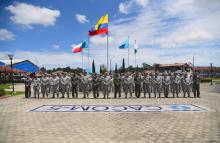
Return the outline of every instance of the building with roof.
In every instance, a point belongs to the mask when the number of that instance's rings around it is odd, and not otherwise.
[[[32,62],[28,60],[13,59],[12,62],[12,69],[14,70],[18,70],[22,71],[27,72],[35,73],[39,71],[39,67]],[[10,60],[1,60],[0,62],[6,64],[3,66],[10,66],[11,62]]]
[[[5,66],[5,63],[1,61],[0,62],[0,66]]]
[[[173,64],[154,64],[154,67],[155,71],[160,72],[166,72],[164,71],[169,72],[179,72],[192,71],[192,67],[193,67],[191,63],[175,63]]]
[[[220,67],[211,67],[213,68],[209,67],[194,67],[193,70],[199,73],[201,77],[205,78],[210,77],[211,77],[211,74],[213,77],[220,78]]]

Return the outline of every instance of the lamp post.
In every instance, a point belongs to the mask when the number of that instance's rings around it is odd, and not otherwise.
[[[212,71],[212,67],[213,63],[210,63],[210,71],[211,81],[211,85],[213,85],[212,78],[213,76]]]
[[[11,66],[10,64],[11,68],[11,77],[12,87],[13,91],[12,94],[14,94],[14,84],[13,73],[12,64],[13,54],[8,54],[8,56],[11,62]]]
[[[110,71],[112,71],[112,60],[117,56],[112,56],[110,59]]]

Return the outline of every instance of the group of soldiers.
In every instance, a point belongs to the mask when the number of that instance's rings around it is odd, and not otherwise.
[[[28,76],[25,81],[25,97],[27,98],[31,97],[31,89],[33,89],[34,98],[39,98],[41,92],[43,98],[47,98],[52,96],[52,98],[66,98],[64,97],[70,98],[71,93],[73,98],[79,98],[78,93],[81,92],[83,93],[83,98],[91,98],[88,94],[92,93],[92,98],[106,98],[110,98],[110,93],[113,92],[114,94],[114,98],[131,98],[135,97],[138,98],[142,97],[146,98],[147,94],[149,98],[154,97],[154,98],[159,97],[159,98],[163,97],[168,98],[171,92],[171,98],[180,97],[181,92],[184,97],[191,97],[190,94],[192,91],[195,98],[200,97],[200,76],[196,73],[142,73],[138,72],[134,73],[120,73],[110,74],[107,72],[103,74],[88,74],[85,72],[81,74],[72,73],[74,74],[67,73],[55,74],[45,74],[40,77],[33,76],[33,77]],[[102,93],[102,97],[101,97],[100,93]]]

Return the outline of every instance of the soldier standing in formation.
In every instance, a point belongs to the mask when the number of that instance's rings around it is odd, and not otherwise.
[[[25,98],[29,98],[31,95],[31,81],[32,83],[30,76],[28,75],[25,81]]]
[[[164,97],[168,99],[169,93],[173,93],[173,97],[179,97],[180,92],[182,91],[184,97],[190,97],[190,92],[193,87],[193,91],[194,97],[200,97],[200,88],[199,90],[200,82],[200,78],[198,74],[194,73],[193,75],[184,73],[180,74],[175,73],[175,74],[170,73],[168,74],[166,73],[158,75],[158,73],[152,74],[145,73],[142,75],[138,72],[134,73],[136,74],[126,73],[121,75],[117,74],[110,74],[106,73],[102,75],[94,74],[91,76],[85,73],[80,77],[74,73],[71,77],[67,74],[63,73],[61,78],[59,74],[50,76],[52,75],[43,74],[42,78],[38,78],[34,77],[32,81],[29,75],[25,82],[25,97],[29,99],[31,92],[31,85],[32,83],[34,94],[34,98],[39,97],[39,93],[41,89],[41,91],[43,98],[47,97],[51,94],[54,99],[56,94],[59,99],[59,92],[63,93],[61,98],[64,98],[66,93],[68,98],[71,91],[72,95],[72,98],[78,98],[78,92],[81,86],[82,93],[84,98],[88,98],[90,92],[93,92],[93,98],[99,98],[99,91],[103,91],[103,98],[108,98],[111,91],[115,94],[112,95],[116,98],[121,98],[122,92],[126,93],[125,94],[125,98],[128,98],[129,93],[131,98],[134,91],[137,98],[141,98],[142,91],[145,98],[147,93],[151,99],[151,93],[153,92],[155,99],[157,96],[161,99],[161,93],[163,92]]]
[[[62,97],[60,98],[64,98],[65,93],[67,93],[67,97],[69,98],[69,88],[68,83],[69,85],[69,78],[65,75],[67,74],[63,73],[63,77],[61,79],[61,89]]]
[[[164,95],[167,99],[168,98],[169,90],[169,86],[171,83],[170,77],[167,75],[167,73],[164,74],[163,83],[162,81]]]
[[[118,94],[120,95],[118,97],[121,98],[121,82],[122,82],[120,77],[119,74],[116,74],[113,81],[114,83],[114,88],[115,86],[114,91],[114,98],[117,98],[117,93]]]
[[[58,99],[59,95],[59,83],[60,81],[58,76],[54,75],[53,74],[51,81],[51,91],[54,99],[55,98],[55,94],[56,94]]]
[[[40,90],[40,86],[41,82],[40,84],[40,79],[35,76],[32,82],[33,86],[34,93],[34,97],[35,99],[37,94],[37,98],[39,98]]]
[[[175,74],[174,77],[174,99],[175,97],[175,93],[177,98],[179,97],[179,95],[181,84],[181,79],[179,75],[180,74]]]
[[[134,79],[135,87],[135,96],[138,98],[140,98],[141,92],[141,78],[139,73],[137,72],[135,75]]]
[[[93,96],[94,98],[98,98],[99,96],[99,79],[96,73],[95,73],[92,78],[92,82]]]
[[[45,98],[45,94],[48,94],[47,91],[47,86],[48,78],[47,80],[46,75],[42,75],[44,76],[41,78],[41,92],[43,96],[43,98]],[[47,96],[48,96],[49,95],[47,95]]]
[[[148,73],[145,73],[143,79],[143,84],[144,96],[146,99],[146,93],[148,93],[150,99],[151,95],[151,88],[150,90],[151,86],[150,84],[151,82],[151,78]]]
[[[86,72],[83,73],[85,74],[81,77],[82,85],[82,90],[84,97],[84,98],[88,98],[89,96],[89,80]]]
[[[194,73],[193,78],[193,90],[194,96],[195,98],[199,98],[200,96],[200,76],[196,73]]]
[[[190,91],[191,81],[192,83],[190,76],[189,76],[186,74],[185,73],[183,80],[183,89],[184,99],[186,96],[186,92],[188,95],[189,98],[190,96]]]
[[[127,94],[129,93],[130,94],[130,98],[132,98],[132,79],[130,75],[129,74],[128,72],[127,75],[126,73],[123,80],[124,80],[123,84],[124,82],[124,88],[125,98],[127,98]]]
[[[77,77],[76,73],[73,74],[71,78],[71,84],[72,84],[72,98],[75,98],[75,97],[78,98],[78,84],[79,84],[79,78]],[[74,95],[74,94],[76,94]],[[76,96],[75,96],[76,95]]]

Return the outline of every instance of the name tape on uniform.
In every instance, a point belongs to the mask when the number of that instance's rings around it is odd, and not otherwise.
[[[34,109],[33,109],[30,111],[37,112],[163,112],[182,111],[194,111],[199,112],[206,111],[205,109],[196,105],[190,104],[167,104],[163,105],[43,105]]]

